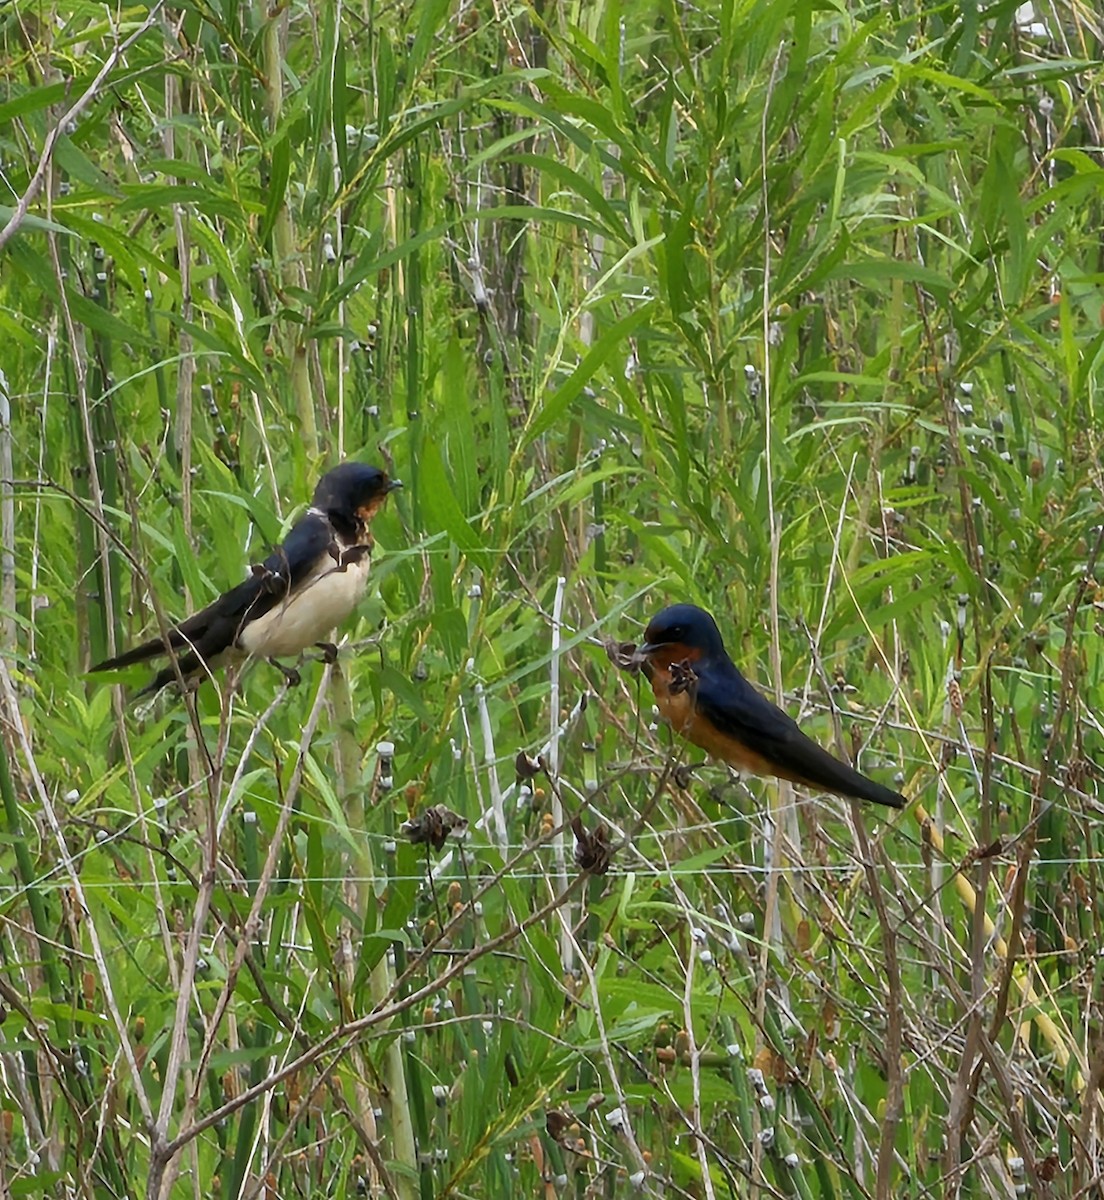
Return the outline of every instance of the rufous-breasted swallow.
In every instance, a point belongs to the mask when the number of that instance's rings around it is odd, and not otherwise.
[[[326,639],[352,612],[365,592],[373,543],[369,525],[391,491],[403,485],[378,468],[358,462],[344,462],[321,477],[307,512],[296,522],[283,543],[262,564],[253,566],[247,579],[168,631],[166,638],[156,637],[92,667],[92,672],[111,670],[173,653],[177,662],[162,668],[141,695],[156,692],[178,678],[176,667],[187,682],[236,657],[265,657],[281,668],[291,684],[298,681],[297,673],[277,661],[296,657],[309,646],[318,645],[332,662],[337,647]]]
[[[637,648],[636,656],[650,682],[661,714],[675,731],[713,757],[721,759],[739,771],[775,777],[836,794],[900,809],[908,803],[905,796],[868,778],[827,752],[803,733],[793,719],[759,693],[742,675],[726,653],[718,627],[710,614],[694,605],[678,604],[662,610],[647,626],[644,643]]]

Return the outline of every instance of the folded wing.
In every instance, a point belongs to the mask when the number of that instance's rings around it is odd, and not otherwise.
[[[169,648],[178,653],[178,669],[186,677],[234,645],[244,624],[263,615],[284,601],[289,592],[310,575],[320,558],[330,553],[334,543],[333,529],[325,516],[311,511],[295,525],[282,545],[266,558],[260,566],[254,566],[250,576],[206,607],[171,629],[166,638],[156,637],[93,666],[93,672],[116,669],[166,654]],[[161,670],[143,694],[158,690],[177,677],[172,665]]]
[[[781,778],[894,808],[903,808],[907,802],[904,796],[866,777],[829,753],[804,734],[793,719],[759,693],[730,662],[707,666],[697,673],[695,700],[697,710],[723,734],[750,748],[770,765],[771,772]]]

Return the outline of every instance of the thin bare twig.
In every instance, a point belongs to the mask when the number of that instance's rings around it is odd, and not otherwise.
[[[23,194],[19,199],[6,225],[0,231],[0,253],[21,226],[42,187],[50,167],[57,142],[72,123],[76,122],[104,88],[107,79],[128,49],[133,45],[151,28],[158,18],[164,0],[156,0],[142,24],[126,38],[115,46],[92,81],[78,99],[62,114],[48,134],[36,168]]]

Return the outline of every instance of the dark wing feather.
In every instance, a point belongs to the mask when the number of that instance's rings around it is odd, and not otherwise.
[[[731,662],[725,661],[695,669],[697,676],[695,698],[697,710],[722,732],[746,745],[776,767],[778,777],[822,788],[831,792],[896,808],[903,808],[907,802],[904,796],[869,779],[829,753],[803,733],[793,719],[763,696],[745,679]]]
[[[243,624],[262,615],[283,601],[287,594],[306,578],[321,557],[329,552],[334,540],[333,529],[326,517],[309,512],[293,527],[282,545],[270,554],[248,578],[169,631],[168,642],[173,650],[189,649],[179,662],[183,674],[188,673],[233,645]],[[93,666],[92,672],[116,669],[166,654],[165,639],[157,637]],[[163,686],[176,675],[170,667],[158,674],[148,691]]]

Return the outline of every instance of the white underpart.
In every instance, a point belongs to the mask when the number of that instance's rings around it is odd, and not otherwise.
[[[366,589],[369,571],[369,559],[367,555],[341,569],[326,555],[317,568],[294,592],[262,616],[247,623],[238,636],[238,645],[248,654],[259,657],[294,657],[313,644],[326,640],[328,635],[354,611]]]

